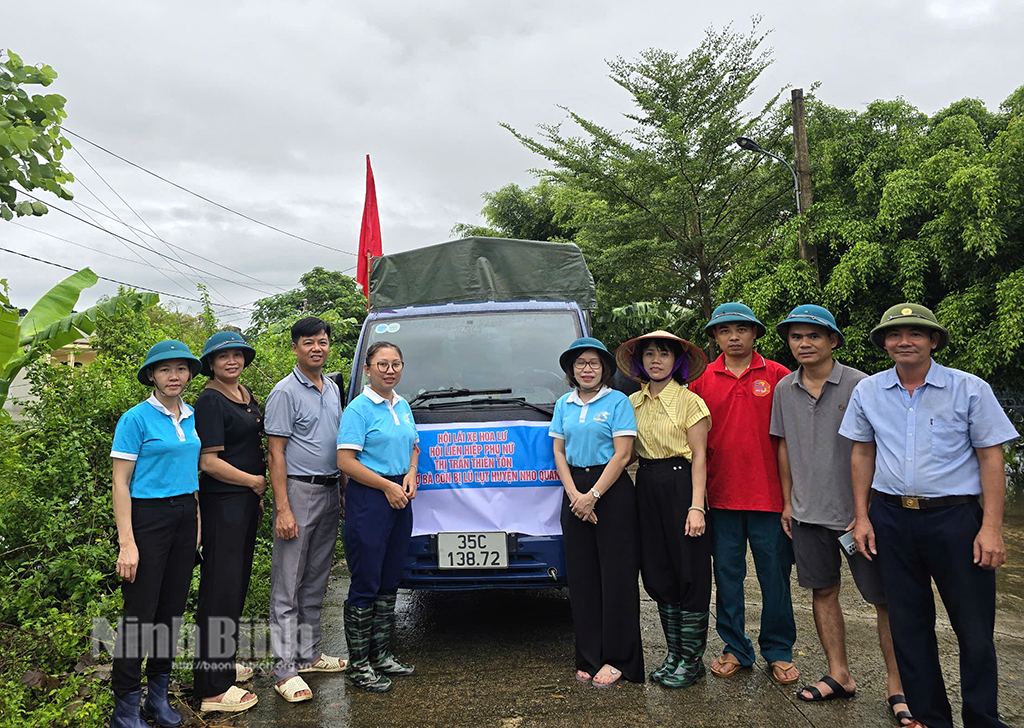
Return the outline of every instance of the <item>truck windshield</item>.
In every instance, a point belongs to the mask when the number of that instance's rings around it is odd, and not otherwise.
[[[466,400],[486,399],[487,395],[476,394],[481,390],[502,390],[495,398],[519,397],[532,404],[551,404],[570,389],[558,364],[558,357],[579,334],[578,319],[574,312],[562,310],[549,312],[525,311],[478,312],[382,319],[368,327],[360,356],[361,362],[370,343],[382,340],[389,341],[402,348],[404,366],[397,392],[410,401],[423,392],[452,389],[467,389]],[[363,368],[354,366],[353,374],[360,389],[364,383]],[[461,398],[456,397],[443,400],[459,402]]]

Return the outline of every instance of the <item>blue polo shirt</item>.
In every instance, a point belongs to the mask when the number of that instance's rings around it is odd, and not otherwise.
[[[561,397],[556,401],[549,433],[552,438],[564,440],[567,462],[574,467],[588,467],[607,464],[614,455],[613,437],[626,436],[636,437],[636,420],[632,405],[624,393],[603,386],[595,396],[584,404],[575,390]]]
[[[897,496],[936,497],[981,494],[980,468],[974,448],[996,446],[1017,438],[1018,433],[998,403],[990,386],[978,377],[960,370],[944,367],[932,360],[924,383],[911,394],[901,385],[895,367],[861,380],[853,392],[838,434],[855,441],[877,443],[872,489]]]
[[[352,400],[344,411],[337,435],[337,450],[349,449],[358,451],[357,460],[371,470],[383,476],[394,476],[403,475],[408,471],[412,456],[412,448],[419,439],[412,413],[407,401],[395,392],[391,403],[375,392],[367,384],[361,394]]]
[[[196,432],[193,410],[179,399],[180,416],[177,420],[154,395],[135,406],[122,415],[116,426],[111,451],[112,458],[136,462],[129,486],[131,498],[162,498],[191,493],[198,491],[198,465],[201,441]]]
[[[323,375],[319,389],[296,365],[290,374],[278,382],[268,396],[265,407],[264,428],[267,435],[288,438],[284,452],[287,475],[317,476],[321,475],[330,476],[338,473],[336,450],[334,444],[342,414],[340,392],[335,382]]]

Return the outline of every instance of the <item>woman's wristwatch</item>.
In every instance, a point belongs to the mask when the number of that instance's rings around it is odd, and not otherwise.
[[[601,495],[601,493],[595,488],[590,489],[590,494],[596,499],[594,500],[600,499]]]

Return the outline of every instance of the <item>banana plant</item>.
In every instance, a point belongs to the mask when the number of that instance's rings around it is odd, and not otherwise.
[[[681,329],[695,316],[695,311],[676,304],[663,302],[641,301],[618,307],[611,310],[611,320],[619,322],[638,332],[644,332],[659,329],[678,334]]]
[[[153,293],[130,292],[107,299],[81,312],[74,312],[74,308],[83,290],[96,284],[100,278],[88,268],[84,268],[57,284],[38,301],[19,322],[19,310],[11,306],[7,279],[0,280],[0,370],[0,410],[6,401],[12,382],[23,368],[49,351],[60,348],[95,331],[97,321],[102,316],[113,316],[128,309],[136,311],[156,305],[160,297]]]

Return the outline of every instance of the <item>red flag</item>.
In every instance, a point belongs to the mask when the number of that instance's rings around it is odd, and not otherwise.
[[[367,297],[369,292],[369,274],[373,258],[382,256],[381,235],[374,179],[369,154],[366,159],[366,187],[364,207],[359,241],[358,256],[357,279]]]

